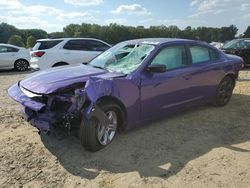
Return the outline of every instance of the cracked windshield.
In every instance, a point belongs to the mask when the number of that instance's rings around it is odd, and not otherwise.
[[[101,68],[105,69],[112,72],[117,72],[126,74],[130,73],[134,71],[140,66],[143,61],[149,54],[154,48],[154,46],[153,45],[143,44],[127,44],[125,45],[120,45],[116,46],[105,52],[96,58],[92,61],[91,61],[90,65],[94,67]]]

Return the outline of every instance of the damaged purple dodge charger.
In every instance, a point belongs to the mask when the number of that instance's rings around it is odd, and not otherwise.
[[[218,106],[223,106],[227,104],[231,97],[239,71],[243,65],[242,59],[236,56],[225,54],[221,51],[205,43],[190,40],[178,39],[139,39],[119,43],[94,59],[89,64],[70,67],[62,67],[36,73],[10,87],[7,91],[11,97],[23,106],[23,117],[42,132],[48,132],[57,127],[63,127],[69,130],[77,130],[82,144],[87,150],[96,151],[108,145],[114,138],[118,130],[127,130],[146,121],[165,116],[192,106],[212,102]]]

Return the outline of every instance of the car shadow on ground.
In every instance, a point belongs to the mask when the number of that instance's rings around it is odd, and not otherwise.
[[[3,76],[10,75],[15,75],[28,74],[34,72],[34,71],[30,69],[26,71],[17,71],[13,69],[1,69],[0,72],[0,76],[5,75]]]
[[[111,173],[117,173],[138,172],[141,177],[156,177],[167,178],[176,174],[184,168],[187,163],[197,158],[202,156],[215,148],[224,147],[237,152],[250,152],[244,149],[233,145],[248,141],[250,140],[250,128],[249,124],[250,120],[249,111],[250,97],[246,95],[234,94],[230,103],[225,107],[217,108],[209,105],[186,111],[171,117],[165,118],[136,130],[123,134],[119,134],[114,141],[109,146],[102,150],[95,153],[91,153],[84,150],[80,145],[78,139],[73,136],[66,136],[60,139],[53,136],[40,136],[45,146],[52,154],[56,156],[61,165],[70,173],[74,175],[89,179],[95,178],[102,171],[107,171]]]

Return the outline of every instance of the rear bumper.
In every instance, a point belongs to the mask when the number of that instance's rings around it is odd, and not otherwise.
[[[30,63],[30,67],[35,70],[42,70],[46,69],[51,68],[51,63],[53,62],[50,62],[50,61],[43,58],[44,57],[40,58],[32,57]]]
[[[34,70],[40,70],[40,69],[37,64],[30,64],[31,69]]]

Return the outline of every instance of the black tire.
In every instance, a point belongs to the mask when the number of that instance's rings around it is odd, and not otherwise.
[[[16,62],[14,64],[14,69],[17,71],[27,71],[29,67],[29,65],[28,61],[23,59],[18,59],[20,60],[16,60]]]
[[[224,77],[218,86],[216,93],[215,105],[221,107],[226,105],[230,101],[233,91],[235,84],[235,80],[232,78],[228,76],[227,76],[225,77]]]
[[[69,65],[68,63],[63,62],[59,62],[55,64],[51,67],[56,67],[60,66]]]
[[[97,151],[102,149],[111,143],[114,139],[118,131],[118,127],[122,124],[121,112],[122,114],[121,108],[117,104],[110,102],[103,102],[99,104],[98,105],[103,112],[105,112],[105,113],[110,111],[115,112],[118,118],[116,130],[114,135],[111,141],[106,145],[101,144],[99,140],[98,139],[97,132],[98,134],[98,127],[100,122],[97,117],[93,116],[92,115],[89,121],[87,121],[86,118],[82,118],[79,131],[79,138],[81,143],[86,150],[93,152]]]

